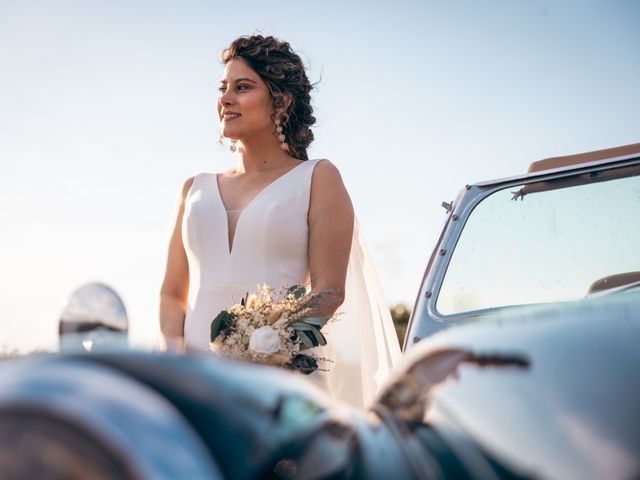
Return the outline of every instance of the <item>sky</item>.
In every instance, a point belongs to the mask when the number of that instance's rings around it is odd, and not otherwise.
[[[412,306],[428,259],[445,217],[440,202],[452,200],[465,184],[524,173],[529,163],[542,158],[640,142],[640,88],[640,1],[459,0],[443,1],[251,1],[0,0],[0,346],[25,350],[56,347],[57,322],[64,300],[79,286],[92,280],[107,283],[121,295],[129,314],[132,342],[143,345],[155,342],[157,327],[157,301],[172,215],[180,183],[197,172],[225,170],[235,164],[235,156],[218,142],[219,127],[215,112],[218,80],[222,72],[218,54],[236,37],[257,32],[287,40],[304,60],[314,87],[313,102],[317,123],[309,157],[330,159],[340,170],[391,305],[401,302]]]

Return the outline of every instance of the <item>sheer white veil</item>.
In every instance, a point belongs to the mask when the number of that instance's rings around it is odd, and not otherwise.
[[[333,396],[354,406],[361,407],[368,406],[400,358],[400,347],[391,316],[389,306],[386,302],[374,264],[363,240],[357,219],[354,223],[353,237],[346,282],[345,301],[338,311],[337,320],[331,322],[324,328],[334,363],[328,373],[329,388]]]

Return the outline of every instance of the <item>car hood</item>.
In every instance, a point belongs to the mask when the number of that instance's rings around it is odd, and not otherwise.
[[[523,475],[575,478],[632,477],[639,474],[640,430],[640,349],[636,346],[640,333],[640,295],[634,294],[616,295],[568,304],[557,304],[500,312],[494,315],[470,320],[431,336],[414,347],[378,399],[378,407],[391,410],[400,421],[427,425],[457,438],[463,436],[506,465],[519,465]]]

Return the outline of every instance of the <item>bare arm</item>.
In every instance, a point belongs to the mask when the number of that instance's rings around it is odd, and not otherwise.
[[[344,301],[345,283],[354,226],[354,215],[351,201],[336,167],[327,160],[323,160],[316,165],[312,181],[309,215],[309,263],[312,292],[331,292],[313,314],[322,317],[331,316]]]
[[[163,344],[163,348],[182,350],[184,346],[183,342],[184,332],[184,321],[186,310],[189,282],[189,272],[187,258],[183,245],[181,228],[186,196],[193,182],[193,177],[186,180],[181,189],[174,216],[175,220],[169,243],[165,267],[164,277],[160,291],[160,304],[159,313],[160,331]]]

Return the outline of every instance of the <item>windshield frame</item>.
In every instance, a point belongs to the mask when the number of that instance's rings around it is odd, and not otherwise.
[[[483,201],[495,192],[513,187],[519,188],[534,183],[557,180],[588,173],[605,171],[630,166],[640,165],[640,154],[636,153],[610,159],[602,160],[512,177],[468,185],[462,189],[452,204],[439,241],[433,251],[432,258],[425,272],[409,323],[403,346],[405,350],[422,339],[460,320],[498,312],[505,309],[524,308],[527,305],[504,306],[445,315],[439,312],[435,306],[453,253],[468,220],[474,209]]]

